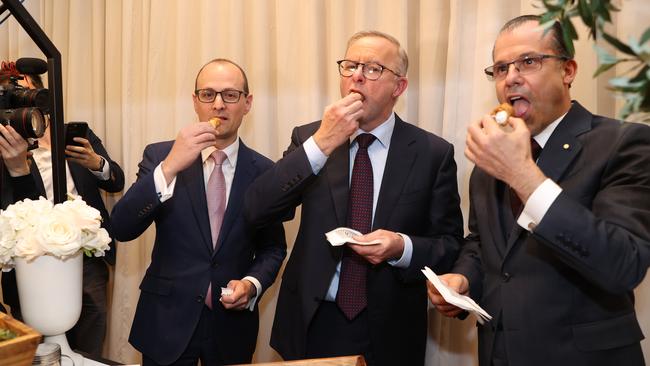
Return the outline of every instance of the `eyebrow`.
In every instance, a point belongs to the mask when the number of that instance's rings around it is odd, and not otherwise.
[[[496,61],[495,60],[494,65],[501,64],[508,62],[509,62],[523,58],[535,55],[540,55],[541,53],[534,51],[529,51],[521,54],[513,59],[512,59],[509,61]]]

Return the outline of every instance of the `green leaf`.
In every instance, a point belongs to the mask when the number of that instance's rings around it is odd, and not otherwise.
[[[632,49],[627,45],[613,36],[612,36],[605,32],[602,32],[602,35],[605,40],[620,51],[624,53],[629,55],[636,56],[636,55]]]
[[[647,65],[641,69],[635,76],[630,79],[631,82],[639,82],[645,80],[650,80],[650,66]]]
[[[594,45],[594,50],[595,48],[598,58],[599,64],[612,64],[616,63],[618,59],[613,55],[609,53],[603,48],[597,45]]]
[[[650,27],[648,28],[647,28],[640,38],[639,43],[641,45],[645,44],[649,39],[650,41]]]
[[[616,63],[607,64],[603,64],[599,65],[598,69],[594,72],[593,76],[594,78],[605,72],[615,66],[618,62],[614,62]]]
[[[593,16],[587,3],[587,0],[579,0],[578,3],[578,10],[583,23],[592,28],[594,27]]]

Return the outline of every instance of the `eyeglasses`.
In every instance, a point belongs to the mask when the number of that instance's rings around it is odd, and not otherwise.
[[[242,94],[247,95],[245,92],[239,90],[231,89],[225,89],[221,91],[217,91],[210,88],[202,89],[195,90],[195,94],[200,102],[205,103],[213,103],[218,95],[220,95],[224,103],[236,103],[239,101]]]
[[[498,63],[483,69],[489,81],[491,81],[504,79],[507,75],[512,64],[514,65],[516,70],[521,74],[529,74],[540,70],[542,66],[542,62],[544,59],[553,58],[560,59],[564,61],[569,60],[569,58],[565,56],[551,55],[541,54],[543,55],[527,55],[514,60],[514,61],[503,63]]]
[[[398,73],[380,64],[374,62],[366,63],[361,63],[348,60],[338,60],[337,63],[339,67],[339,72],[341,76],[346,77],[350,77],[355,73],[359,66],[363,67],[362,68],[362,73],[365,78],[369,80],[376,80],[380,78],[384,70],[387,70],[399,77],[402,77]]]

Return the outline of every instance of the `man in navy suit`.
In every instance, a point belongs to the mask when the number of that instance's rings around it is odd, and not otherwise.
[[[176,140],[152,144],[146,147],[136,181],[114,208],[112,213],[116,238],[121,241],[134,240],[155,221],[156,236],[150,264],[140,286],[141,292],[129,340],[143,355],[143,365],[196,365],[200,358],[202,366],[250,362],[255,348],[258,329],[258,302],[263,293],[273,283],[287,251],[282,223],[273,223],[261,229],[254,229],[244,219],[242,211],[244,193],[253,180],[273,164],[270,160],[247,147],[238,137],[238,130],[253,101],[244,71],[234,62],[223,59],[215,59],[204,65],[197,75],[193,102],[199,121],[181,129]],[[205,198],[215,192],[211,187],[211,177],[218,167],[215,155],[226,155],[221,166],[226,190],[226,205],[217,232],[212,232],[209,211],[210,203]],[[220,118],[220,124],[215,128],[208,120]],[[222,293],[221,288],[228,288],[232,293]]]
[[[80,146],[66,145],[66,180],[67,192],[81,197],[86,203],[99,211],[102,218],[102,226],[112,235],[111,221],[103,200],[101,190],[108,192],[120,192],[124,185],[124,173],[116,162],[111,159],[101,141],[90,129],[86,138],[76,137],[75,140]],[[101,357],[107,325],[107,288],[109,277],[109,265],[115,265],[116,253],[115,242],[111,241],[111,250],[107,251],[104,257],[92,257],[84,256],[82,309],[80,317],[75,325],[67,334],[71,347],[97,357]],[[37,195],[53,199],[52,169],[50,131],[49,124],[43,136],[38,139],[38,148],[32,150],[29,164]],[[5,274],[2,279],[5,302],[11,306],[12,316],[22,319],[14,271]],[[43,85],[40,75],[27,74],[19,82],[24,88],[41,89]]]
[[[452,273],[441,277],[453,288],[476,299],[493,317],[492,321],[478,327],[480,365],[574,366],[645,365],[639,341],[644,339],[635,313],[633,289],[643,280],[650,262],[650,129],[642,124],[625,123],[592,114],[570,98],[570,87],[576,76],[577,64],[563,42],[561,25],[557,23],[545,33],[538,16],[520,16],[506,23],[497,37],[493,51],[494,65],[484,70],[494,82],[499,101],[513,104],[515,116],[509,119],[510,132],[502,130],[490,115],[469,126],[466,154],[476,165],[470,180],[470,233]],[[461,310],[447,303],[430,284],[429,297],[439,311],[448,316],[460,316]],[[531,146],[543,147],[537,159]]]
[[[423,365],[425,354],[427,307],[425,279],[420,270],[426,265],[440,272],[447,272],[457,255],[462,234],[462,218],[459,204],[453,146],[441,138],[404,121],[392,111],[400,95],[406,90],[408,61],[406,53],[394,37],[377,31],[358,32],[349,40],[344,59],[338,62],[341,99],[326,107],[322,120],[295,128],[288,149],[281,160],[254,183],[247,196],[246,207],[251,220],[260,225],[292,217],[295,207],[302,205],[299,233],[283,275],[270,344],[286,359],[364,354],[370,365]],[[376,245],[349,244],[333,248],[326,240],[325,233],[341,226],[349,226],[358,216],[366,220],[366,234],[356,239],[363,241],[378,241]],[[355,179],[358,157],[362,172],[370,165],[372,170],[361,180]],[[358,183],[365,188],[360,195],[354,194]],[[365,215],[357,215],[357,207],[365,207]]]

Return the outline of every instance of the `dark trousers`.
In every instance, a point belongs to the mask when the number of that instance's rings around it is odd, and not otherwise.
[[[107,324],[107,285],[109,277],[108,266],[101,257],[84,257],[83,270],[82,308],[79,320],[73,328],[66,333],[68,341],[72,349],[82,351],[94,357],[102,357],[103,344],[105,337]],[[22,321],[15,274],[15,270],[2,274],[2,286],[4,302],[10,306],[12,317]]]
[[[201,317],[197,326],[187,347],[178,360],[170,364],[174,366],[196,366],[200,359],[202,366],[217,366],[222,364],[218,360],[216,336],[216,331],[217,327],[215,317],[213,313],[207,306],[203,306]],[[142,366],[162,366],[143,354],[143,361]]]
[[[307,333],[306,352],[306,358],[318,358],[333,357],[355,355],[363,355],[366,361],[369,366],[373,365],[370,348],[369,324],[368,319],[367,310],[363,310],[356,318],[351,321],[344,316],[335,302],[322,301],[314,317],[311,322]]]
[[[505,341],[505,335],[503,331],[501,323],[499,322],[494,337],[494,342],[492,354],[491,366],[508,366],[509,362],[508,361],[507,351]]]

